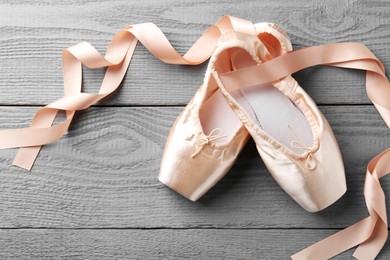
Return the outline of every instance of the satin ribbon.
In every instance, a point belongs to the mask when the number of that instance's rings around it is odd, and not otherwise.
[[[129,65],[138,40],[157,58],[165,63],[172,64],[194,65],[202,63],[210,57],[217,43],[219,36],[228,31],[236,31],[251,34],[257,34],[255,25],[248,21],[235,17],[225,16],[207,30],[183,56],[176,51],[162,32],[157,26],[151,23],[145,23],[127,26],[116,34],[110,44],[104,57],[92,46],[85,41],[64,50],[62,55],[64,87],[64,97],[38,110],[33,119],[30,127],[17,129],[4,130],[0,131],[0,149],[20,147],[12,164],[26,169],[30,171],[42,146],[60,139],[67,131],[76,111],[85,109],[107,96],[117,89],[123,79]],[[82,93],[82,64],[91,69],[104,67],[108,67],[100,89],[98,93]],[[52,125],[59,110],[66,111],[66,119],[57,125]]]
[[[383,65],[368,48],[359,43],[337,43],[326,45],[304,48],[276,58],[265,63],[220,75],[221,80],[229,91],[247,86],[270,83],[285,77],[305,68],[317,65],[323,65],[355,69],[366,70],[366,84],[367,94],[388,126],[390,128],[390,84],[385,75],[385,70]],[[390,172],[390,149],[387,149],[371,160],[367,168],[364,190],[365,201],[370,215],[366,218],[347,228],[293,255],[291,259],[328,259],[355,246],[359,245],[353,255],[356,259],[374,259],[378,254],[387,240],[388,232],[385,197],[379,179]]]
[[[347,228],[340,231],[322,240],[291,256],[293,260],[308,259],[328,259],[353,247],[359,245],[352,256],[358,259],[375,259],[386,242],[388,235],[388,229],[385,196],[379,181],[380,178],[390,173],[390,149],[387,149],[370,161],[367,168],[364,190],[365,201],[370,215],[364,219]]]

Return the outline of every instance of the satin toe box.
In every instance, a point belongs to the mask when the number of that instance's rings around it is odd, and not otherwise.
[[[259,152],[265,164],[278,184],[300,205],[306,210],[310,212],[316,212],[326,208],[335,202],[345,193],[347,188],[343,163],[337,142],[327,121],[323,117],[324,121],[324,128],[320,137],[320,143],[317,150],[311,154],[306,154],[300,158],[293,158],[282,152],[278,148],[277,150],[265,143],[257,146]]]
[[[211,143],[200,147],[196,141],[205,136],[196,124],[197,120],[193,116],[193,110],[188,106],[180,115],[172,128],[167,140],[162,159],[159,176],[159,180],[164,184],[190,200],[196,201],[220,180],[229,170],[232,166],[238,155],[247,141],[249,136],[244,128],[236,136],[229,145],[218,147]]]

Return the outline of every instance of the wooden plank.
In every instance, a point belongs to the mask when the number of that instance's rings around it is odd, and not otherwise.
[[[44,229],[18,230],[0,230],[0,258],[5,259],[37,259],[46,258],[55,259],[59,258],[84,259],[289,259],[291,255],[315,242],[332,234],[337,230],[265,230],[205,229],[175,230],[170,229],[150,230],[127,229],[123,230],[89,230],[81,229],[77,230],[67,229],[52,230]],[[386,244],[378,259],[388,259],[390,255],[390,247]],[[339,255],[333,259],[352,259],[353,249]]]
[[[0,104],[47,104],[61,97],[63,93],[60,58],[62,49],[85,40],[89,41],[103,53],[114,33],[127,24],[146,22],[154,22],[164,31],[177,49],[183,54],[206,28],[217,21],[223,14],[229,14],[258,22],[267,21],[278,23],[290,33],[292,41],[297,47],[340,41],[360,41],[366,44],[386,65],[390,64],[390,53],[388,49],[390,42],[390,11],[386,0],[376,1],[374,5],[371,1],[315,1],[311,4],[304,0],[289,1],[249,1],[239,5],[234,1],[222,1],[213,0],[183,3],[175,0],[163,1],[91,1],[73,1],[64,3],[50,2],[43,3],[31,1],[8,1],[0,3],[0,87],[2,91],[0,98]],[[102,104],[111,105],[174,105],[187,103],[203,79],[206,65],[194,67],[165,65],[158,61],[142,47],[138,47],[130,69],[121,90]],[[327,68],[319,70],[309,70],[298,74],[297,78],[319,104],[360,104],[369,102],[365,92],[363,73]],[[103,74],[102,70],[85,72],[86,91],[97,91]]]
[[[94,228],[98,227],[113,228],[158,228],[162,227],[187,228],[195,227],[270,228],[338,228],[347,226],[365,217],[367,213],[362,194],[366,163],[377,153],[390,146],[390,141],[388,129],[372,106],[325,106],[321,108],[333,127],[344,155],[349,191],[343,198],[329,208],[318,214],[307,213],[280,189],[265,169],[257,154],[254,143],[249,144],[230,173],[199,202],[194,203],[185,199],[158,182],[157,178],[160,159],[166,138],[171,125],[182,108],[178,107],[163,108],[151,107],[130,108],[116,107],[96,107],[78,113],[69,133],[59,141],[44,147],[32,172],[10,166],[15,150],[0,150],[0,228],[27,227]],[[35,108],[25,107],[0,107],[0,118],[3,128],[11,128],[28,125]],[[390,197],[390,179],[385,177],[382,183],[386,194]]]

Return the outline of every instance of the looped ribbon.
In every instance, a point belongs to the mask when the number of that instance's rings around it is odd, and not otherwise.
[[[221,128],[214,128],[208,135],[200,136],[196,142],[197,147],[198,146],[197,150],[193,153],[191,157],[193,158],[199,154],[203,149],[205,146],[210,144],[210,142],[221,138],[228,137],[225,135],[223,135],[223,132]]]
[[[302,69],[318,65],[322,65],[363,70],[366,70],[366,87],[368,96],[386,123],[390,128],[390,84],[385,75],[385,70],[383,65],[367,47],[360,43],[346,42],[311,47],[300,49],[278,57],[264,63],[220,75],[221,82],[230,91],[252,85],[271,83],[297,72]],[[374,259],[379,253],[387,239],[388,231],[385,197],[379,179],[390,172],[390,147],[372,159],[368,165],[364,188],[365,201],[370,215],[366,218],[349,227],[334,234],[293,255],[291,259],[328,259],[355,246],[359,245],[352,256],[358,259]]]
[[[256,26],[249,21],[229,16],[224,16],[214,25],[210,27],[206,31],[183,56],[174,49],[161,30],[155,25],[151,23],[145,23],[126,26],[114,36],[104,56],[99,53],[93,46],[86,42],[82,42],[63,50],[62,56],[64,87],[64,97],[38,110],[28,128],[13,129],[0,131],[0,149],[20,147],[12,164],[31,171],[31,169],[42,146],[60,139],[67,131],[76,111],[85,109],[99,101],[116,90],[123,79],[132,58],[137,42],[140,41],[155,57],[164,62],[170,64],[195,65],[202,63],[208,59],[214,50],[220,35],[228,31],[234,31],[257,35]],[[107,67],[106,73],[98,93],[82,93],[82,65],[91,69]],[[52,125],[59,111],[66,111],[66,119],[58,124]]]

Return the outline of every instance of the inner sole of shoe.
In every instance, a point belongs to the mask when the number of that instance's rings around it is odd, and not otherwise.
[[[267,133],[283,145],[296,153],[300,154],[313,145],[313,136],[311,126],[303,112],[284,94],[270,83],[268,84],[257,85],[240,89],[232,93],[233,97],[237,95],[244,95],[245,101],[241,99],[236,101],[246,110],[253,120],[257,122],[260,127]],[[234,52],[232,56],[232,66],[234,70],[256,65],[256,63],[248,53],[242,49]]]
[[[276,88],[271,84],[264,84],[242,88],[231,93],[235,99],[246,111],[253,120],[258,123],[263,130],[287,148],[299,154],[303,153],[305,149],[313,145],[313,136],[310,124],[301,110],[283,93]],[[200,114],[200,118],[203,129],[206,135],[211,133],[215,128],[220,128],[225,137],[214,140],[217,143],[223,143],[230,139],[233,134],[238,130],[241,125],[240,121],[225,100],[218,88],[203,104]],[[256,65],[255,61],[252,58],[247,52],[241,49],[235,49],[224,55],[221,54],[221,59],[229,58],[229,60],[216,62],[222,66],[216,69],[220,72],[225,72],[228,70],[235,70]]]

